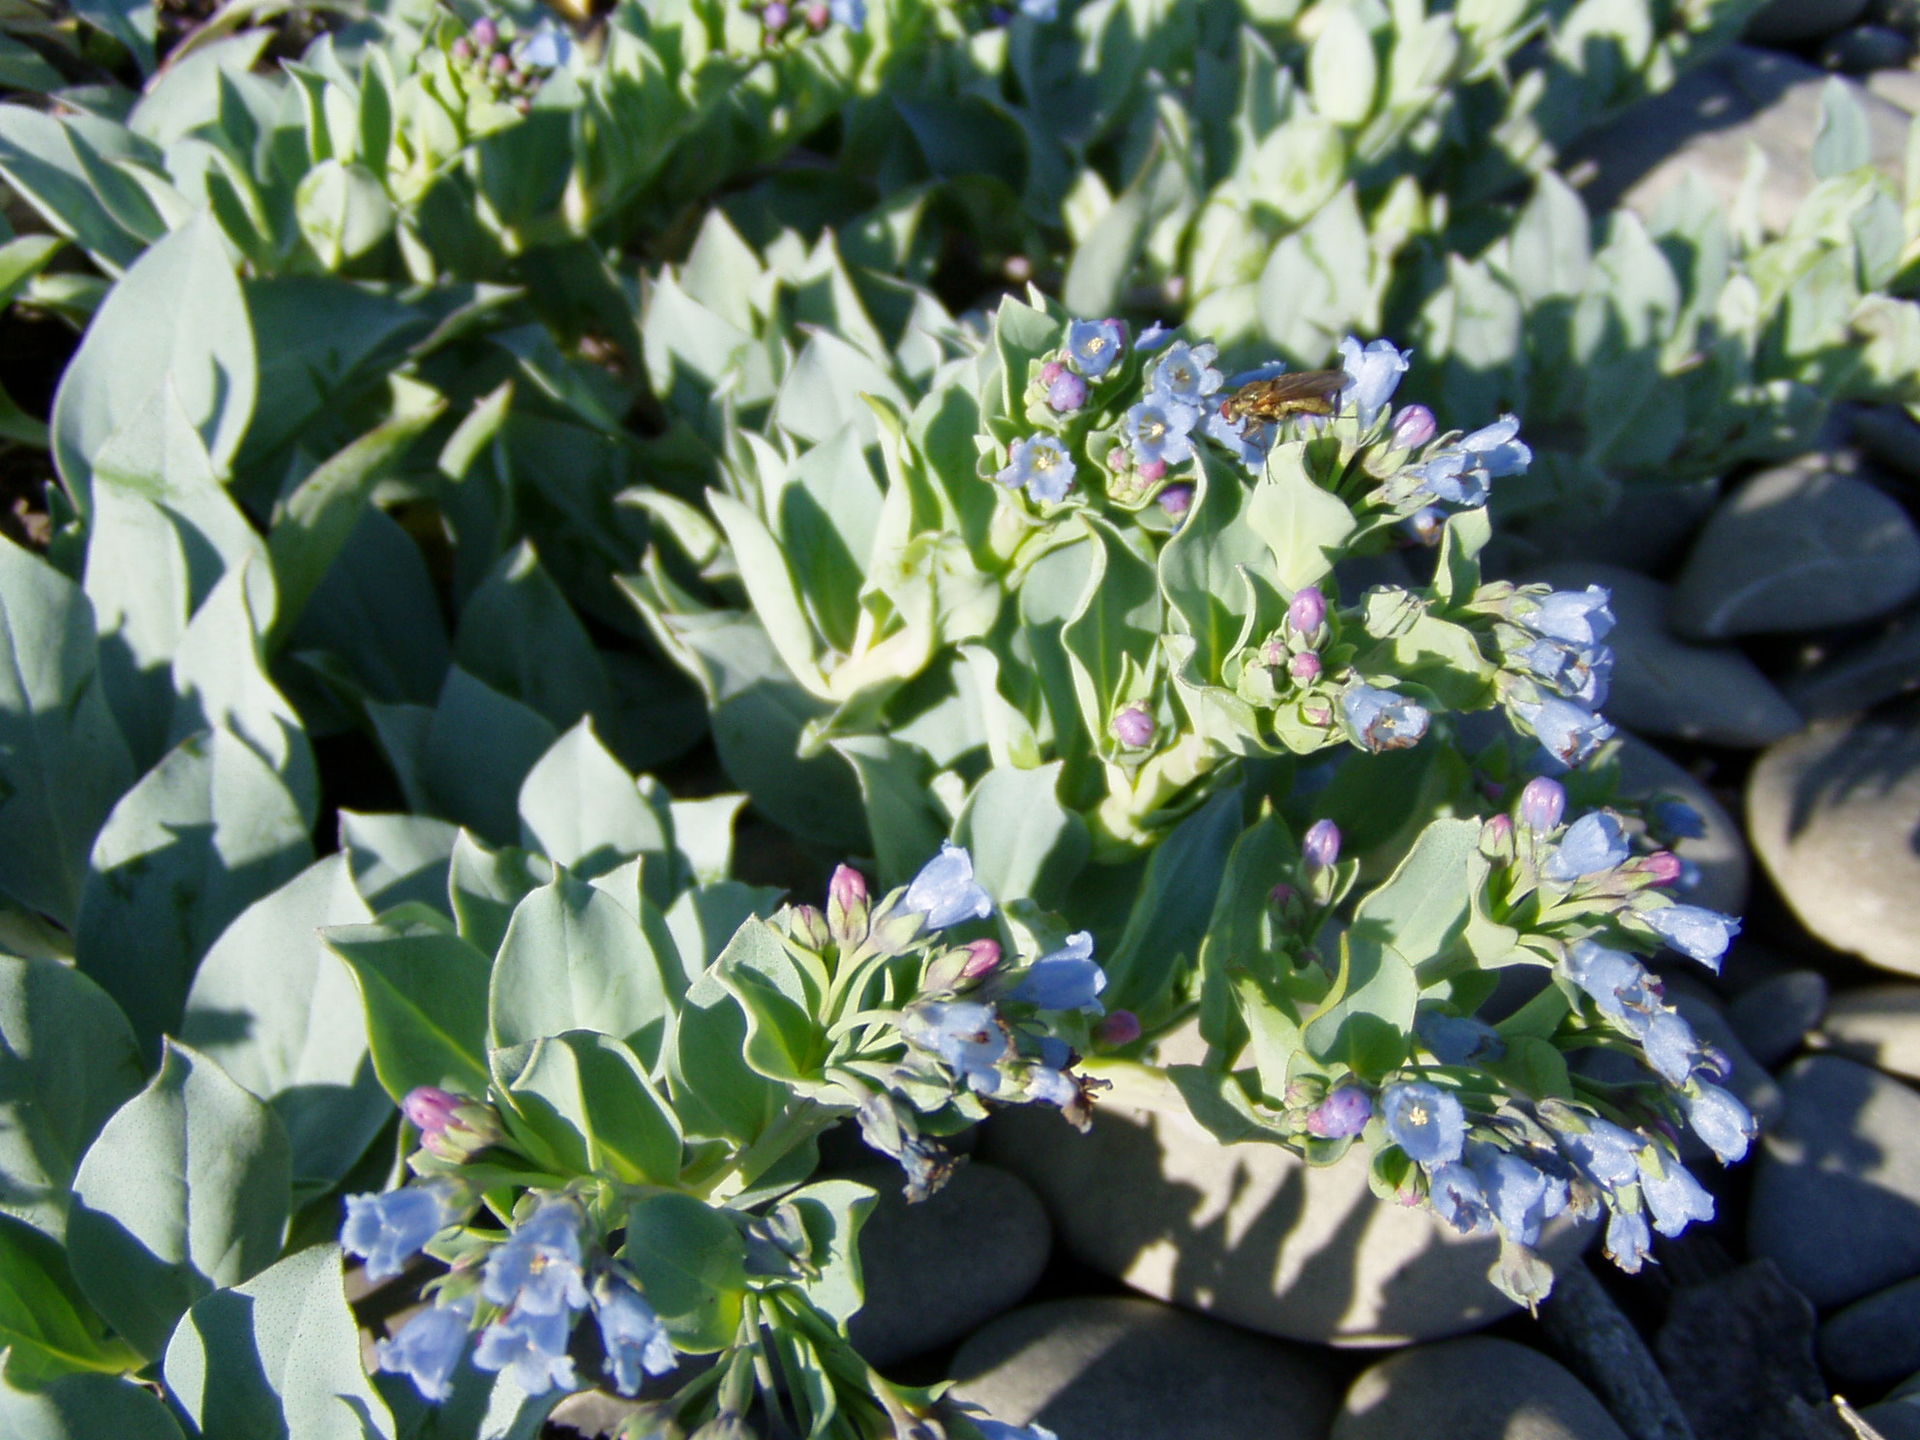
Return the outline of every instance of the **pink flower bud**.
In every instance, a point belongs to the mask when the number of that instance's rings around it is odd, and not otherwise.
[[[402,1100],[401,1108],[406,1118],[425,1136],[437,1136],[444,1133],[453,1120],[455,1111],[463,1102],[461,1098],[439,1087],[421,1086],[410,1091]]]
[[[869,896],[867,884],[863,875],[851,867],[843,864],[837,866],[830,880],[829,893],[829,902],[845,910],[849,910],[868,901]]]
[[[1437,423],[1433,412],[1423,405],[1414,404],[1402,408],[1395,416],[1391,428],[1392,447],[1396,449],[1413,449],[1425,444],[1432,439],[1437,431]]]
[[[498,42],[499,34],[496,22],[490,18],[482,17],[470,27],[469,34],[474,46],[481,51],[491,50]]]
[[[1510,842],[1514,827],[1511,817],[1504,813],[1499,813],[1487,820],[1483,826],[1482,844],[1484,848],[1504,849]]]
[[[1161,480],[1166,475],[1167,465],[1165,460],[1156,458],[1141,464],[1138,468],[1138,472],[1141,478],[1151,483]]]
[[[1309,871],[1325,869],[1336,863],[1341,848],[1341,835],[1336,823],[1329,819],[1320,819],[1309,827],[1303,839],[1303,854]]]
[[[1663,886],[1672,884],[1680,878],[1683,870],[1683,862],[1674,852],[1661,850],[1644,857],[1639,863],[1639,868],[1650,877],[1653,884]]]
[[[454,41],[450,49],[451,56],[456,62],[467,63],[472,59],[474,51],[471,42],[465,37],[460,37]]]
[[[492,74],[499,77],[504,77],[512,70],[512,63],[509,57],[504,54],[495,54],[489,63],[489,68]]]
[[[1187,484],[1175,484],[1167,487],[1157,496],[1159,505],[1168,516],[1176,520],[1182,519],[1191,507],[1194,493],[1192,486]]]
[[[1122,1009],[1116,1009],[1103,1018],[1095,1028],[1095,1036],[1103,1044],[1110,1047],[1120,1047],[1131,1043],[1139,1038],[1142,1032],[1141,1022],[1133,1012]]]
[[[1045,364],[1040,371],[1040,380],[1043,386],[1049,386],[1062,375],[1068,373],[1066,366],[1059,361],[1052,361]]]
[[[998,942],[990,937],[969,942],[964,948],[968,955],[960,973],[965,980],[978,980],[992,973],[1001,963],[1002,949]]]
[[[1327,608],[1323,592],[1317,586],[1306,586],[1297,591],[1289,604],[1288,621],[1294,631],[1303,636],[1311,636],[1325,623]]]
[[[1322,663],[1319,655],[1311,651],[1304,651],[1293,656],[1289,664],[1289,672],[1294,680],[1303,684],[1309,684],[1318,679],[1322,672]]]
[[[1143,748],[1152,742],[1156,728],[1153,716],[1144,706],[1134,705],[1121,709],[1112,719],[1110,728],[1116,739],[1129,748]]]
[[[1557,828],[1563,817],[1567,799],[1564,787],[1550,777],[1538,776],[1528,782],[1522,792],[1520,802],[1520,819],[1532,831],[1545,832]]]

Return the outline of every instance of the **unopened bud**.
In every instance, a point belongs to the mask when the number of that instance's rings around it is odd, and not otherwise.
[[[1563,785],[1549,777],[1538,776],[1528,782],[1521,794],[1519,810],[1521,822],[1534,832],[1541,833],[1553,830],[1559,826],[1565,811],[1567,797]]]
[[[489,63],[489,71],[497,77],[505,77],[512,69],[512,63],[509,57],[503,53],[494,55]]]
[[[1324,728],[1332,724],[1332,711],[1330,706],[1323,704],[1308,704],[1302,706],[1301,713],[1306,722],[1317,727]]]
[[[995,939],[983,938],[971,942],[962,948],[967,956],[960,973],[965,980],[978,980],[992,973],[1000,964],[1002,957],[1002,948]]]
[[[1048,367],[1061,368],[1061,372],[1047,384],[1047,401],[1050,408],[1059,413],[1070,413],[1080,409],[1087,403],[1088,389],[1086,380],[1079,375],[1062,367]]]
[[[865,905],[869,899],[869,892],[864,876],[857,870],[847,865],[838,865],[830,880],[829,893],[830,904],[835,904],[844,910],[849,910],[858,905]]]
[[[470,28],[469,33],[474,46],[481,51],[489,51],[497,44],[499,37],[497,25],[492,19],[483,17],[475,22]]]
[[[1327,608],[1323,592],[1316,586],[1306,586],[1297,591],[1289,604],[1288,621],[1294,631],[1303,636],[1311,636],[1325,623]]]
[[[1130,449],[1124,444],[1117,443],[1109,449],[1106,462],[1109,469],[1119,476],[1133,471],[1133,458]]]
[[[1489,818],[1483,825],[1480,849],[1489,856],[1511,859],[1514,825],[1511,817],[1503,812]]]
[[[1269,895],[1270,902],[1277,907],[1286,907],[1296,896],[1297,892],[1293,886],[1283,882],[1275,884],[1271,889]]]
[[[1431,410],[1424,405],[1414,404],[1400,409],[1395,416],[1391,428],[1391,448],[1409,450],[1425,444],[1438,432],[1436,418]]]
[[[790,933],[805,946],[816,951],[824,950],[833,940],[825,915],[815,906],[804,904],[797,904],[789,907],[788,918]]]
[[[1672,852],[1661,850],[1640,859],[1638,868],[1649,877],[1652,884],[1660,886],[1671,885],[1682,877],[1683,869],[1682,860]]]
[[[1359,1134],[1372,1115],[1372,1102],[1366,1091],[1356,1086],[1344,1086],[1333,1091],[1307,1114],[1305,1123],[1307,1131],[1316,1137],[1337,1139]]]
[[[1066,365],[1058,361],[1049,361],[1041,368],[1039,377],[1043,386],[1050,386],[1063,374],[1070,373]]]
[[[402,1114],[420,1131],[422,1148],[444,1159],[459,1162],[503,1138],[497,1116],[490,1105],[431,1086],[422,1086],[410,1091],[401,1102]]]
[[[791,20],[791,8],[782,0],[772,0],[762,11],[763,26],[770,31],[783,31]]]
[[[857,946],[868,937],[870,925],[870,905],[868,888],[864,876],[852,867],[842,864],[836,868],[830,880],[827,910],[828,928],[833,939],[843,947]]]
[[[424,1135],[443,1133],[452,1121],[455,1112],[462,1103],[461,1098],[439,1087],[421,1086],[410,1091],[402,1100],[401,1108],[406,1118]]]
[[[1116,739],[1129,748],[1143,748],[1151,743],[1156,729],[1154,718],[1144,706],[1134,705],[1119,710],[1111,720],[1110,728]]]
[[[1138,472],[1142,479],[1150,483],[1163,479],[1167,471],[1167,464],[1165,460],[1156,458],[1142,463],[1138,467]]]
[[[456,61],[464,64],[472,59],[474,51],[471,43],[465,36],[455,39],[450,48],[451,57]]]
[[[1319,678],[1323,670],[1322,662],[1318,654],[1311,651],[1304,651],[1292,656],[1288,666],[1289,672],[1293,679],[1302,684],[1310,684]]]
[[[1132,1011],[1116,1009],[1105,1016],[1095,1028],[1094,1033],[1097,1040],[1105,1046],[1118,1048],[1132,1043],[1142,1034],[1142,1027],[1138,1018]]]
[[[824,31],[831,19],[829,7],[823,4],[817,4],[809,7],[805,14],[805,18],[809,28],[817,32]]]
[[[1177,484],[1166,487],[1157,497],[1159,505],[1166,514],[1176,520],[1182,520],[1191,507],[1193,498],[1193,487],[1188,484]]]
[[[1336,824],[1331,819],[1322,819],[1313,823],[1308,829],[1303,840],[1303,854],[1309,871],[1326,869],[1337,862],[1341,845],[1341,834]]]

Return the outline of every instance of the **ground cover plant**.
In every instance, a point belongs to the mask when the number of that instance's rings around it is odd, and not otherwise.
[[[1687,189],[1653,215],[1593,215],[1553,166],[1580,135],[1722,49],[1749,5],[1025,2],[635,3],[579,14],[400,2],[385,6],[22,5],[0,13],[0,293],[17,347],[0,378],[0,470],[13,506],[0,576],[0,1431],[27,1436],[535,1437],[584,1391],[612,1397],[606,1434],[1048,1440],[1048,1426],[862,1355],[862,1227],[891,1193],[929,1201],[995,1112],[1173,1114],[1219,1142],[1363,1172],[1376,1199],[1491,1247],[1478,1285],[1534,1311],[1583,1236],[1630,1275],[1716,1207],[1713,1163],[1742,1160],[1759,1129],[1724,1044],[1681,1010],[1675,974],[1718,972],[1742,922],[1698,895],[1703,814],[1677,784],[1634,784],[1609,709],[1618,616],[1606,587],[1528,578],[1624,495],[1699,496],[1744,462],[1797,453],[1840,404],[1920,402],[1920,164],[1899,184],[1876,165],[1859,102],[1828,92],[1807,200],[1780,234]]]

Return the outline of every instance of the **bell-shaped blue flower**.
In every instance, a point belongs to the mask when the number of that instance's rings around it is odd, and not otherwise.
[[[1123,356],[1127,342],[1126,325],[1118,319],[1073,321],[1069,327],[1067,347],[1069,356],[1083,375],[1096,379],[1105,376]]]
[[[1097,1011],[1101,1008],[1097,999],[1107,982],[1104,971],[1092,958],[1092,936],[1084,931],[1069,935],[1062,948],[1036,960],[1009,998],[1052,1011],[1081,1010]]]
[[[1020,1427],[1016,1427],[1007,1423],[983,1417],[972,1417],[972,1422],[979,1431],[984,1440],[1058,1440],[1056,1433],[1036,1423]]]
[[[1515,621],[1540,635],[1580,646],[1597,644],[1612,630],[1616,620],[1610,608],[1610,591],[1598,585],[1590,585],[1583,591],[1554,591],[1543,597],[1517,598],[1513,607]]]
[[[1614,734],[1614,727],[1600,716],[1573,701],[1554,696],[1537,701],[1517,701],[1512,706],[1513,713],[1531,729],[1547,752],[1564,765],[1577,766],[1589,758]]]
[[[1486,1203],[1502,1233],[1519,1245],[1537,1244],[1543,1223],[1566,1208],[1569,1196],[1567,1183],[1520,1156],[1489,1143],[1476,1141],[1467,1145],[1465,1163],[1478,1182]]]
[[[1465,1165],[1456,1162],[1443,1165],[1433,1171],[1429,1185],[1429,1204],[1438,1216],[1459,1234],[1485,1234],[1493,1228],[1493,1216],[1477,1179]]]
[[[1653,1218],[1653,1228],[1663,1235],[1671,1237],[1679,1235],[1689,1223],[1710,1221],[1716,1213],[1713,1198],[1675,1158],[1663,1155],[1654,1163],[1643,1157],[1640,1185],[1642,1195]]]
[[[551,70],[561,68],[567,64],[573,52],[573,37],[563,28],[550,20],[545,20],[533,29],[517,47],[517,57],[521,65],[530,69]]]
[[[1468,1065],[1483,1060],[1497,1061],[1506,1053],[1505,1041],[1493,1027],[1475,1018],[1455,1015],[1436,1009],[1424,1009],[1416,1017],[1416,1034],[1440,1064],[1452,1066]]]
[[[1149,387],[1150,395],[1200,409],[1207,407],[1207,398],[1220,389],[1224,376],[1211,365],[1218,355],[1217,347],[1211,344],[1192,346],[1183,340],[1171,345],[1151,370]]]
[[[1378,339],[1363,347],[1355,337],[1347,336],[1341,342],[1342,367],[1349,378],[1340,395],[1341,408],[1353,407],[1362,430],[1371,428],[1392,397],[1401,376],[1409,367],[1411,351],[1403,352],[1386,339]]]
[[[1611,1190],[1633,1181],[1638,1173],[1638,1156],[1647,1144],[1643,1137],[1599,1116],[1583,1116],[1587,1129],[1583,1131],[1561,1130],[1556,1137],[1562,1152],[1579,1172],[1603,1190]]]
[[[1424,736],[1430,719],[1429,712],[1417,703],[1392,691],[1356,683],[1343,692],[1340,701],[1342,716],[1353,739],[1364,748],[1375,753],[1411,747]]]
[[[406,1263],[441,1230],[459,1218],[453,1202],[455,1187],[448,1181],[431,1181],[383,1193],[346,1196],[347,1217],[341,1231],[342,1248],[365,1259],[366,1277],[378,1283],[401,1273]]]
[[[853,32],[857,33],[863,30],[866,17],[866,0],[829,0],[829,13],[835,23]]]
[[[482,1294],[496,1305],[513,1306],[517,1313],[540,1317],[562,1315],[584,1308],[589,1301],[581,1268],[583,1215],[577,1204],[561,1198],[546,1201],[487,1257],[482,1269]]]
[[[1122,431],[1131,445],[1136,463],[1143,466],[1155,463],[1176,464],[1191,458],[1194,452],[1191,433],[1202,414],[1196,407],[1150,394],[1148,398],[1126,411]]]
[[[1389,1139],[1412,1159],[1431,1170],[1460,1159],[1466,1136],[1466,1118],[1458,1098],[1429,1082],[1417,1081],[1391,1085],[1381,1094],[1380,1113]]]
[[[975,880],[971,856],[967,849],[946,840],[937,855],[923,866],[908,887],[901,903],[903,911],[923,914],[923,928],[929,932],[944,929],[970,920],[987,918],[993,911],[993,900]]]
[[[679,1362],[666,1328],[636,1286],[616,1274],[602,1274],[593,1286],[593,1306],[606,1356],[605,1369],[622,1395],[635,1396],[642,1383],[642,1375],[659,1376],[674,1370]]]
[[[1619,818],[1602,810],[1588,814],[1575,821],[1542,864],[1541,873],[1546,879],[1558,883],[1570,883],[1581,878],[1615,869],[1629,858],[1630,846]]]
[[[1681,904],[1636,912],[1637,918],[1664,938],[1671,947],[1704,964],[1717,973],[1723,956],[1731,940],[1741,927],[1739,919],[1703,907]]]
[[[1746,1107],[1728,1092],[1712,1084],[1695,1082],[1695,1092],[1682,1097],[1691,1127],[1723,1163],[1730,1164],[1744,1157],[1757,1127]]]
[[[977,1002],[928,1002],[911,1007],[902,1022],[902,1032],[910,1042],[939,1056],[979,1094],[995,1094],[1000,1084],[999,1065],[1010,1049],[1010,1040],[993,1006]]]
[[[1009,464],[996,473],[995,480],[1011,488],[1024,487],[1033,500],[1057,504],[1064,500],[1072,487],[1077,467],[1075,462],[1056,439],[1045,434],[1014,441],[1010,448]]]
[[[436,1403],[446,1400],[451,1392],[452,1377],[468,1345],[474,1302],[470,1296],[454,1302],[438,1304],[415,1315],[392,1339],[378,1342],[376,1350],[380,1370],[409,1377],[423,1398]]]
[[[483,1371],[503,1372],[528,1395],[541,1395],[554,1388],[573,1390],[578,1384],[572,1359],[567,1352],[573,1317],[567,1313],[540,1314],[517,1308],[503,1318],[483,1328],[474,1351],[474,1364]]]
[[[1630,1274],[1637,1274],[1651,1254],[1651,1237],[1645,1213],[1614,1210],[1610,1216],[1604,1244],[1604,1251],[1620,1269]]]

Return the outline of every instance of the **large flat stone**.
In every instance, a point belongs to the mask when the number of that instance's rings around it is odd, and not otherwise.
[[[1509,1340],[1473,1337],[1406,1350],[1367,1369],[1352,1385],[1333,1424],[1331,1440],[1536,1440],[1626,1440],[1626,1436],[1599,1401],[1569,1371],[1545,1355]]]

